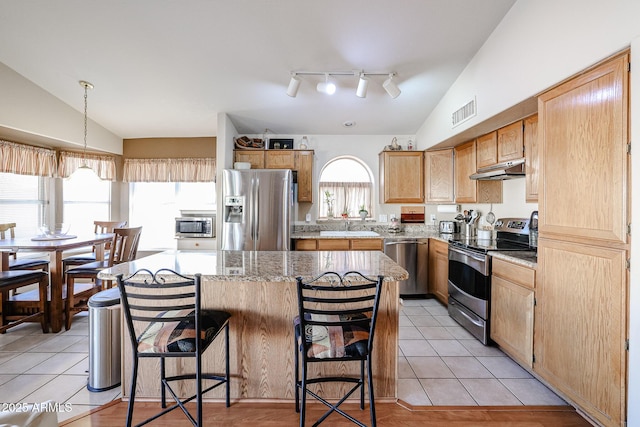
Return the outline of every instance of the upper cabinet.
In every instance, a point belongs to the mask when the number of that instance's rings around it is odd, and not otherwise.
[[[525,150],[526,188],[526,202],[533,203],[538,202],[538,188],[540,164],[538,141],[538,115],[536,114],[524,119],[524,130],[523,137]]]
[[[454,162],[455,178],[454,182],[455,194],[455,203],[502,203],[502,181],[479,181],[470,179],[469,176],[477,171],[476,140],[473,140],[466,143],[454,147]]]
[[[421,151],[384,151],[379,154],[380,199],[384,203],[424,203],[424,153]]]
[[[313,202],[313,166],[314,150],[244,150],[238,149],[234,151],[234,162],[250,162],[252,169],[290,169],[296,172],[297,176],[298,192],[297,202]]]
[[[494,165],[498,162],[497,132],[495,131],[488,134],[481,136],[476,139],[476,164],[477,169]]]
[[[497,162],[500,163],[523,158],[524,154],[523,135],[523,121],[518,121],[502,128],[498,129],[497,134]]]
[[[445,150],[427,151],[424,152],[425,159],[426,191],[426,203],[454,203],[454,164],[453,149],[443,149]]]

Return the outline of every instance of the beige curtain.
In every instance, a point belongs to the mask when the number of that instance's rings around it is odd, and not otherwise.
[[[77,152],[73,152],[61,151],[60,154],[58,168],[58,175],[63,178],[67,178],[81,166],[87,164],[100,179],[105,180],[115,181],[116,177],[116,171],[115,156],[90,154],[85,154]]]
[[[216,160],[212,158],[180,158],[178,159],[125,159],[124,164],[124,171],[123,182],[210,182],[215,180],[216,170]]]
[[[54,150],[15,143],[8,141],[0,140],[0,172],[5,172],[26,175],[32,175],[50,177],[56,176],[56,156]]]
[[[319,206],[319,217],[328,217],[328,205],[326,201],[326,193],[327,191],[332,202],[333,217],[340,217],[341,213],[346,210],[350,217],[358,217],[358,212],[362,204],[369,213],[371,217],[372,191],[372,184],[368,182],[319,182],[319,192],[322,202]]]

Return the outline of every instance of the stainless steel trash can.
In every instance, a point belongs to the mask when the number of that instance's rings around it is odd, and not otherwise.
[[[120,297],[119,289],[115,287],[95,294],[88,300],[89,318],[89,375],[87,387],[89,391],[98,392],[111,389],[121,384],[121,320]]]

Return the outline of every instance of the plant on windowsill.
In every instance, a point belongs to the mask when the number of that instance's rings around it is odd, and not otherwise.
[[[342,218],[346,220],[349,216],[349,212],[347,208],[345,207],[343,210],[342,215],[341,213]]]
[[[334,217],[333,206],[333,194],[326,190],[324,193],[325,198],[325,202],[327,205],[327,218],[331,219],[332,218]]]
[[[359,212],[359,216],[361,217],[362,221],[364,221],[368,214],[368,212],[364,204],[362,205],[360,205]]]

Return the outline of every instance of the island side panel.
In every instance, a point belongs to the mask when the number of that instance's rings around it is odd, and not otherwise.
[[[204,308],[228,310],[232,315],[230,322],[230,343],[231,395],[234,400],[294,400],[294,346],[293,319],[297,313],[296,282],[252,282],[210,281],[204,280],[202,300]],[[397,368],[399,305],[398,282],[384,282],[374,345],[374,360],[373,365],[376,400],[395,400],[397,388]],[[136,397],[141,399],[156,400],[160,397],[159,364],[155,359],[140,360]],[[222,372],[224,364],[224,353],[223,340],[219,339],[204,353],[203,372]],[[131,353],[128,335],[123,333],[123,397],[126,401],[130,395]],[[324,375],[344,372],[357,373],[359,363],[336,362],[318,367]],[[192,371],[194,364],[190,359],[167,360],[168,375]],[[323,394],[330,397],[339,397],[348,386],[338,384],[326,384],[321,386]],[[224,398],[224,389],[220,388],[205,394],[205,400],[218,401]],[[193,392],[193,384],[185,383],[178,387],[179,393],[186,395]]]

